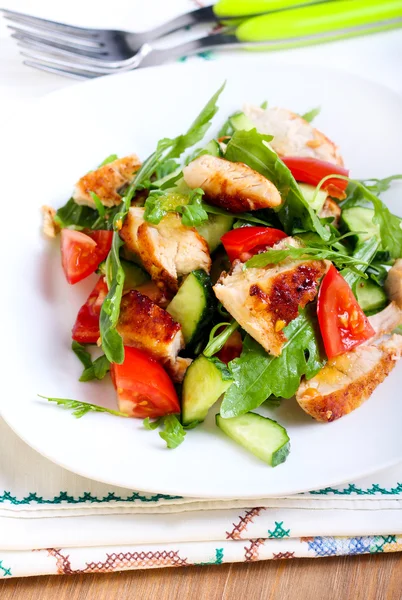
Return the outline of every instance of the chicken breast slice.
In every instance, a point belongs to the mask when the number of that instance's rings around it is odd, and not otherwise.
[[[237,213],[279,206],[281,202],[281,196],[274,184],[260,174],[244,164],[231,162],[222,158],[206,155],[202,155],[183,168],[183,176],[186,183],[191,189],[200,188],[205,192],[207,201],[232,212]]]
[[[402,259],[397,259],[392,267],[389,271],[385,283],[385,290],[390,300],[394,301],[401,310],[402,308]]]
[[[315,158],[343,166],[343,160],[337,146],[322,133],[298,115],[286,109],[275,107],[264,109],[247,103],[243,108],[244,112],[260,133],[273,135],[274,139],[270,143],[271,147],[281,156],[294,156]]]
[[[211,260],[207,243],[198,233],[195,228],[187,227],[182,224],[180,215],[173,213],[167,214],[157,226],[144,221],[143,217],[144,213],[144,208],[135,207],[130,209],[120,233],[129,250],[138,255],[144,266],[158,286],[162,289],[175,293],[178,289],[178,278],[187,274],[196,269],[202,269],[209,273],[211,266]]]
[[[296,394],[296,399],[302,409],[316,420],[324,422],[331,422],[353,411],[369,398],[378,385],[382,382],[392,370],[402,355],[402,336],[395,335],[379,345],[361,345],[352,351],[330,360],[324,368],[314,377],[308,381],[303,380]]]
[[[134,154],[123,158],[118,159],[84,175],[76,184],[73,194],[73,198],[76,203],[81,205],[85,205],[95,209],[96,206],[90,194],[91,191],[97,194],[102,204],[107,207],[113,207],[121,203],[121,197],[118,192],[124,185],[130,183],[134,175],[141,165],[139,158]]]
[[[341,215],[341,209],[337,203],[332,198],[327,197],[325,201],[324,205],[319,214],[320,218],[325,218],[332,217],[333,219],[332,223],[331,223],[334,227],[338,227]]]
[[[229,275],[224,272],[213,289],[218,299],[241,326],[271,354],[278,356],[281,352],[286,339],[282,330],[287,324],[298,316],[298,310],[314,299],[316,295],[319,282],[329,267],[328,261],[295,261],[287,260],[282,263],[273,267],[243,269],[243,263],[237,262]]]
[[[174,381],[181,381],[188,365],[186,360],[178,357],[179,351],[184,348],[184,340],[180,324],[175,321],[168,312],[158,306],[147,297],[136,290],[132,291],[122,297],[118,326],[117,330],[123,338],[124,345],[131,346],[147,352],[154,358],[162,363]]]

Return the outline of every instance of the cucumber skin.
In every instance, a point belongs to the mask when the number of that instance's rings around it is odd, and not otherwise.
[[[223,432],[235,442],[259,458],[259,459],[273,467],[277,466],[282,463],[285,462],[290,452],[290,441],[289,437],[285,428],[275,421],[271,419],[262,416],[256,413],[250,412],[235,418],[240,419],[244,417],[252,415],[261,419],[265,419],[266,421],[276,425],[284,431],[286,435],[287,441],[275,451],[271,455],[271,461],[269,462],[258,455],[245,445],[242,444],[235,439],[226,431],[221,427],[220,423],[229,421],[232,419],[225,419],[218,413],[215,418],[216,424]]]
[[[206,418],[208,411],[219,399],[222,395],[230,386],[233,381],[233,378],[225,364],[215,357],[207,357],[201,355],[195,359],[186,372],[182,388],[182,421],[185,426],[195,421],[201,422]],[[189,401],[189,396],[187,392],[187,388],[190,378],[195,380],[190,383],[194,386],[190,388],[199,389],[199,393],[203,395],[202,381],[195,381],[197,375],[193,376],[194,370],[200,363],[200,361],[204,361],[209,368],[213,367],[217,371],[214,375],[221,378],[221,384],[216,395],[212,399],[210,394],[207,402],[201,404],[193,395],[191,404]],[[211,375],[205,372],[204,379]],[[198,411],[194,412],[194,405],[197,406]]]
[[[197,325],[192,334],[191,338],[186,341],[186,350],[190,351],[193,350],[202,339],[205,331],[211,322],[213,318],[217,302],[212,287],[211,281],[209,275],[204,271],[200,269],[191,272],[187,277],[193,275],[197,280],[198,284],[202,287],[205,301],[204,309],[199,316]],[[181,322],[176,314],[172,314],[173,318],[180,323]],[[166,309],[169,313],[169,306],[173,303],[175,298],[172,301]],[[185,281],[184,283],[181,285],[185,285]]]

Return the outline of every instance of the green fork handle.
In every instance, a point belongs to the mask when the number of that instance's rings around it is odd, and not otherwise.
[[[213,11],[219,19],[232,18],[244,18],[256,15],[278,11],[292,9],[301,5],[327,2],[331,0],[218,0],[218,2],[213,5]]]
[[[334,39],[342,37],[347,37],[372,30],[377,31],[402,26],[402,0],[337,0],[329,2],[316,2],[310,5],[283,12],[277,12],[251,18],[240,24],[235,31],[236,38],[241,42],[261,42],[266,41],[280,44],[284,47],[304,44],[310,39],[312,43],[326,39]],[[271,2],[252,0],[247,6],[260,7],[275,4]],[[234,2],[239,10],[243,0],[221,0],[220,4],[224,3],[228,5]],[[277,4],[284,4],[285,0],[278,0]]]

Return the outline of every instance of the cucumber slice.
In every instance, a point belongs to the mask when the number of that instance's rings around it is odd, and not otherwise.
[[[290,450],[290,442],[286,429],[275,421],[255,413],[250,412],[234,418],[224,419],[220,415],[216,415],[216,423],[218,427],[232,439],[254,454],[256,456],[268,464],[274,467],[286,460]]]
[[[234,217],[223,215],[216,215],[210,214],[207,222],[197,227],[196,228],[199,234],[206,240],[209,247],[209,251],[212,253],[220,244],[222,235],[231,229],[234,221]]]
[[[308,184],[302,183],[298,184],[304,198],[311,208],[317,212],[320,212],[323,207],[328,195],[326,191],[320,190],[314,199],[316,189],[317,188],[313,186]]]
[[[206,417],[209,409],[231,385],[233,380],[229,371],[224,363],[215,358],[210,358],[200,355],[190,366],[186,372],[183,384],[182,395],[182,414],[183,424],[188,424],[194,421],[203,421]]]
[[[356,290],[356,296],[360,306],[366,314],[371,315],[383,309],[387,304],[388,300],[384,289],[371,279],[366,280],[362,279],[356,285],[355,292]]]
[[[221,155],[221,151],[220,146],[217,140],[213,139],[205,146],[204,150],[205,150],[208,154],[216,157],[220,157]]]
[[[142,269],[137,265],[131,262],[121,259],[121,264],[123,268],[125,274],[124,285],[124,292],[126,292],[135,289],[150,280],[149,275]]]
[[[207,327],[212,320],[216,304],[216,300],[212,288],[209,276],[202,270],[197,270],[190,273],[166,309],[177,322],[181,324],[184,338],[186,345],[194,347],[197,343],[202,338]]]
[[[373,237],[380,239],[379,226],[373,223],[374,210],[369,208],[359,207],[352,207],[352,208],[343,209],[341,217],[344,224],[345,224],[349,231],[356,233],[357,242],[364,242]]]
[[[231,116],[229,120],[234,130],[237,131],[241,130],[248,131],[255,128],[255,126],[251,120],[242,112],[236,114]]]

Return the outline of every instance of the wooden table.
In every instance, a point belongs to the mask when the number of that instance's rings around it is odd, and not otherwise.
[[[0,584],[0,600],[201,600],[402,600],[402,552],[396,554],[316,559],[303,559],[259,562],[251,564],[229,564],[220,566],[160,569],[119,573],[108,575],[54,576],[4,580]]]

